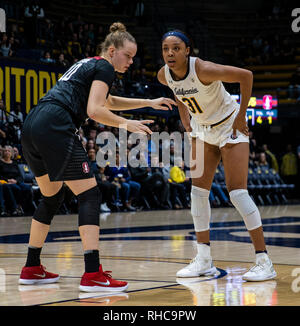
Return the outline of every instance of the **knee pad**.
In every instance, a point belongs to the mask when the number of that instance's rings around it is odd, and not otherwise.
[[[237,189],[229,192],[230,198],[232,203],[238,211],[243,218],[244,221],[246,226],[247,230],[252,230],[257,228],[261,226],[262,225],[261,218],[258,208],[249,195],[247,190],[245,189]]]
[[[99,226],[100,207],[101,203],[101,193],[97,185],[94,187],[82,193],[77,196],[78,200],[78,205],[79,205],[78,209],[79,213],[78,218],[78,224],[79,226],[88,225],[95,225]]]
[[[55,196],[47,197],[42,195],[42,199],[34,213],[33,218],[37,221],[44,224],[50,225],[53,218],[56,213],[63,202],[64,198],[64,188],[62,187],[57,194],[53,195]]]
[[[193,186],[192,185],[191,196],[191,213],[193,217],[195,231],[198,232],[209,230],[210,224],[211,209],[209,201],[209,195],[210,191],[207,190],[199,187]]]

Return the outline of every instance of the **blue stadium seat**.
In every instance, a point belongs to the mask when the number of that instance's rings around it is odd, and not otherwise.
[[[262,195],[263,186],[256,172],[256,171],[251,168],[249,168],[248,171],[248,188],[249,194],[255,203],[259,205],[265,205]]]

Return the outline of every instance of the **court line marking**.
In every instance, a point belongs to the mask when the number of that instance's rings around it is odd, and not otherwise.
[[[145,261],[161,262],[172,263],[178,263],[183,264],[190,261],[192,259],[190,258],[181,258],[181,259],[170,257],[160,257],[162,258],[156,257],[145,257],[123,256],[104,256],[104,255],[99,258],[102,259],[123,260]],[[83,259],[83,254],[81,255],[76,255],[54,254],[41,254],[41,258],[70,258],[79,259],[77,258]],[[0,258],[16,258],[27,257],[27,253],[0,253]]]
[[[144,257],[122,256],[101,256],[100,259],[123,260],[134,261],[157,262],[168,263],[181,264],[185,264],[191,261],[192,258],[180,258],[180,259],[172,257],[160,257],[162,258],[154,257]],[[41,254],[41,258],[70,258],[79,259],[77,258],[83,259],[83,255],[76,255],[54,254]],[[27,253],[0,253],[0,258],[16,258],[27,257]],[[253,260],[245,261],[233,260],[219,259],[215,260],[215,262],[225,262],[230,264],[233,263],[242,263],[249,264],[253,263]],[[291,266],[296,267],[300,265],[293,263],[276,263],[275,266]]]
[[[124,292],[125,293],[133,293],[145,291],[161,289],[168,289],[172,287],[180,286],[184,286],[184,285],[177,283],[172,283],[171,281],[171,284],[162,286],[147,288],[133,290]],[[72,301],[76,302],[80,302],[80,299],[78,298],[74,299],[72,299],[56,301],[48,303],[38,304],[37,304],[33,306],[38,306],[53,305],[66,302],[72,302]],[[221,269],[217,268],[218,271],[220,271],[220,274],[208,279],[199,280],[199,282],[205,282],[210,281],[214,279],[217,279],[225,277],[227,274],[227,272]],[[111,293],[107,292],[108,295]],[[93,297],[96,298],[97,296]]]
[[[132,291],[120,292],[121,293],[132,293],[136,292],[152,290],[157,289],[163,289],[167,287],[173,287],[182,285],[178,283],[174,284],[176,283],[168,285],[163,286],[148,288],[133,290]],[[80,299],[78,298],[74,299],[72,299],[56,301],[51,302],[47,303],[32,305],[34,306],[38,306],[53,305],[66,302],[72,302],[72,301],[76,302],[80,302]],[[107,292],[108,297],[110,295],[108,294],[112,294],[115,292],[109,293],[111,292]],[[97,296],[93,297],[96,298]],[[103,292],[102,293],[103,295]]]

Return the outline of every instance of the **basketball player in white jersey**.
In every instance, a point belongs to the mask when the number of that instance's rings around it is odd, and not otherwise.
[[[214,175],[221,158],[224,166],[227,187],[231,201],[242,217],[249,232],[256,254],[256,261],[254,266],[243,275],[243,279],[249,281],[263,281],[275,278],[276,273],[266,250],[260,213],[247,191],[247,185],[249,150],[249,140],[246,113],[252,90],[253,78],[252,72],[244,69],[216,64],[190,56],[191,46],[189,38],[182,31],[172,31],[165,34],[162,39],[162,53],[165,64],[158,73],[158,80],[163,84],[169,87],[174,93],[183,125],[192,138],[192,160],[197,156],[195,152],[197,138],[204,142],[204,157],[199,158],[205,161],[202,177],[194,176],[192,171],[191,209],[197,241],[197,254],[190,264],[177,272],[177,277],[196,277],[202,275],[213,275],[216,271],[211,258],[209,229],[211,210],[209,202],[209,194]],[[241,99],[240,106],[225,89],[222,82],[240,83]]]

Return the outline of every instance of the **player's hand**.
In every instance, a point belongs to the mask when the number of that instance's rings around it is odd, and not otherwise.
[[[148,126],[145,125],[150,124],[154,122],[154,120],[127,120],[127,130],[134,133],[139,133],[147,135],[148,134],[152,134],[152,132]]]
[[[233,130],[233,136],[235,139],[236,135],[236,130],[240,130],[239,131],[247,136],[249,136],[249,130],[246,119],[244,115],[237,114],[237,115],[234,121],[232,126]]]
[[[167,98],[161,97],[156,99],[150,100],[150,105],[153,109],[160,110],[172,110],[172,105],[178,106],[177,105],[177,103],[173,100],[169,98]]]

